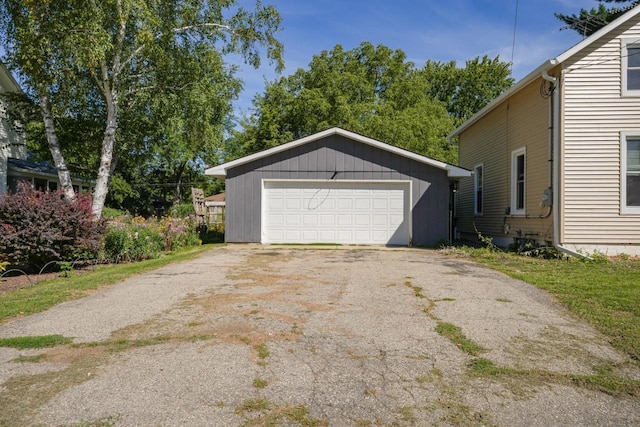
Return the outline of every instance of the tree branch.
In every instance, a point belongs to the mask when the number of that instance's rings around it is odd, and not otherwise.
[[[177,33],[191,30],[195,28],[204,27],[211,27],[218,28],[233,35],[239,35],[232,28],[227,25],[220,24],[214,23],[202,23],[198,24],[175,28],[171,31],[174,33]],[[127,64],[131,62],[147,45],[141,45],[136,48],[126,60],[122,62],[121,67],[122,69]],[[164,35],[162,32],[155,35],[153,39],[154,41],[158,39]]]

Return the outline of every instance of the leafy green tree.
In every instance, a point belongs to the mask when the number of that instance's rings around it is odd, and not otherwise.
[[[264,92],[253,100],[254,114],[243,122],[243,131],[233,134],[231,146],[244,148],[235,152],[239,155],[254,152],[336,126],[369,136],[415,152],[448,162],[456,162],[456,148],[447,142],[446,135],[462,120],[478,110],[511,84],[508,64],[486,58],[468,61],[465,68],[459,70],[454,62],[443,64],[430,61],[421,70],[408,60],[403,52],[380,45],[376,46],[366,42],[351,50],[344,50],[340,45],[314,56],[307,69],[299,69],[293,74],[268,84]]]
[[[69,172],[56,124],[62,120],[88,116],[101,119],[101,140],[90,142],[91,152],[84,152],[85,159],[92,159],[98,151],[97,177],[92,209],[95,216],[100,216],[107,194],[110,179],[118,163],[118,157],[138,152],[150,152],[169,143],[177,150],[163,155],[174,156],[180,146],[183,150],[176,160],[179,167],[189,155],[196,155],[196,146],[204,141],[221,141],[220,125],[229,108],[229,103],[239,89],[239,82],[233,78],[233,69],[225,65],[221,57],[228,53],[239,53],[254,68],[260,64],[261,50],[282,69],[282,45],[273,37],[280,27],[280,17],[273,6],[264,6],[258,0],[254,12],[236,6],[234,0],[208,1],[204,0],[162,1],[124,0],[72,0],[68,1],[0,0],[0,32],[6,54],[4,61],[23,77],[26,92],[40,110],[44,133],[64,191],[69,200],[74,197]],[[123,121],[137,124],[143,129],[155,131],[128,142],[126,135],[138,132],[133,125],[124,133],[119,128]]]
[[[493,59],[485,56],[466,61],[465,67],[458,67],[455,61],[442,63],[428,60],[422,70],[430,84],[429,94],[434,98],[444,103],[450,115],[454,117],[457,126],[472,116],[513,84],[511,76],[510,64],[502,61],[497,57]]]
[[[640,3],[638,0],[599,0],[598,6],[590,9],[581,9],[579,13],[568,15],[555,12],[555,16],[566,24],[568,28],[572,29],[579,33],[585,37],[589,36],[594,33],[626,12],[632,7],[634,7]],[[608,8],[604,3],[616,3],[616,5]]]

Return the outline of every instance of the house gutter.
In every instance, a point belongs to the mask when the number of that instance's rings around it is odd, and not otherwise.
[[[550,102],[549,123],[549,152],[551,165],[549,167],[549,183],[552,196],[553,226],[553,244],[554,248],[561,252],[570,256],[588,259],[590,258],[566,247],[559,241],[560,231],[560,223],[559,195],[560,181],[559,183],[560,167],[559,163],[560,155],[560,86],[558,77],[552,76],[548,73],[549,69],[544,69],[541,74],[542,78],[552,84],[553,88]]]

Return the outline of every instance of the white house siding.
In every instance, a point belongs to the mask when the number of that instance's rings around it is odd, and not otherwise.
[[[621,164],[620,131],[640,131],[640,97],[621,97],[621,39],[629,37],[640,37],[640,24],[628,23],[564,63],[563,75],[563,100],[564,104],[563,149],[564,164],[561,193],[563,210],[561,242],[580,248],[597,249],[610,253],[616,245],[640,244],[640,215],[621,215]]]
[[[7,107],[0,96],[0,196],[6,192],[7,184],[7,158],[11,157],[13,158],[26,159],[25,142],[24,134],[16,132],[9,119],[6,109]],[[7,80],[7,76],[2,74],[4,71],[0,63],[0,93],[5,93],[9,84]]]
[[[472,170],[477,165],[482,163],[484,168],[484,207],[482,215],[474,215],[474,179],[460,180],[457,205],[458,229],[462,238],[471,239],[476,237],[475,228],[484,236],[493,238],[495,243],[505,245],[511,243],[519,231],[531,238],[542,242],[552,240],[551,216],[541,218],[548,210],[541,205],[542,196],[548,185],[548,111],[549,101],[540,96],[541,78],[536,80],[510,98],[496,107],[483,118],[461,133],[459,140],[460,153],[459,166]],[[511,152],[526,147],[526,203],[525,208],[526,216],[506,216],[505,211],[510,205],[511,171]]]

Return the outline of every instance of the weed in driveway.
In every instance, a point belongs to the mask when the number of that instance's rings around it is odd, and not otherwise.
[[[426,298],[426,296],[421,292],[423,292],[423,288],[418,286],[413,285],[410,281],[406,281],[405,283],[405,287],[406,286],[413,290],[415,296],[422,299]]]
[[[267,346],[266,343],[261,343],[256,345],[255,344],[254,348],[256,351],[259,358],[264,360],[264,359],[268,358],[270,354]]]
[[[43,336],[28,336],[5,338],[0,338],[0,347],[10,347],[18,349],[28,349],[52,347],[69,344],[73,341],[69,338],[59,335],[45,335]]]
[[[460,327],[454,325],[446,322],[439,322],[436,327],[436,332],[445,337],[462,350],[467,353],[474,356],[487,350],[482,347],[473,341],[465,336]]]
[[[71,348],[72,353],[69,365],[64,370],[52,371],[31,375],[17,375],[9,378],[0,390],[0,399],[2,410],[0,410],[0,426],[9,427],[31,425],[37,408],[45,404],[59,393],[67,389],[78,385],[92,378],[92,372],[103,363],[104,358],[100,352],[86,354],[82,352],[76,354],[76,349]]]
[[[433,383],[442,380],[443,374],[441,370],[436,368],[434,368],[426,375],[424,375],[416,378],[417,383]]]
[[[20,356],[12,360],[12,362],[19,363],[37,363],[42,362],[46,355],[42,354],[38,354],[40,355],[26,356]]]
[[[269,383],[268,382],[267,380],[260,378],[255,378],[253,381],[253,386],[256,388],[261,389],[267,387]]]
[[[640,397],[640,380],[635,380],[624,378],[614,374],[612,365],[602,365],[595,368],[595,374],[589,375],[570,374],[554,372],[539,369],[525,370],[497,366],[490,360],[483,358],[478,358],[470,361],[468,366],[470,375],[477,377],[492,378],[503,381],[515,394],[522,394],[522,385],[527,383],[527,387],[534,385],[540,385],[552,383],[564,385],[572,385],[609,394],[615,396],[625,396]]]
[[[303,427],[321,427],[330,425],[327,420],[309,418],[308,413],[308,409],[303,405],[276,405],[265,399],[261,398],[247,400],[240,406],[236,408],[235,413],[241,416],[245,416],[249,413],[259,412],[260,414],[255,418],[251,418],[246,421],[242,425],[246,427],[271,426],[286,425],[295,425]]]
[[[108,417],[97,420],[84,422],[70,425],[70,427],[108,427],[115,426],[118,419],[117,417]]]
[[[395,409],[398,414],[401,420],[408,423],[415,424],[417,420],[416,415],[415,417],[414,410],[415,408],[411,406],[405,406]]]
[[[264,411],[270,408],[272,405],[267,399],[261,398],[256,398],[254,399],[250,399],[246,400],[243,404],[235,409],[235,413],[238,415],[242,415],[246,412],[255,412]]]

